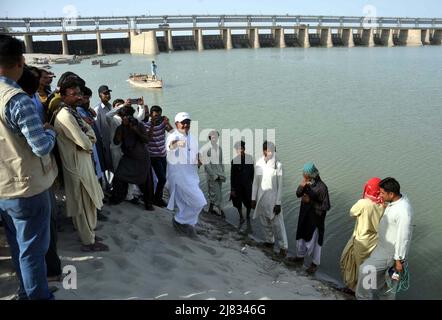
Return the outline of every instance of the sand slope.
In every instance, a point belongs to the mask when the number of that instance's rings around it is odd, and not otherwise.
[[[100,229],[96,232],[110,247],[110,251],[102,253],[84,253],[79,250],[80,245],[77,234],[70,225],[65,226],[63,232],[59,233],[59,251],[63,266],[70,265],[75,266],[77,273],[77,290],[64,290],[61,283],[50,283],[60,288],[55,294],[56,299],[248,299],[346,299],[343,295],[324,284],[302,274],[300,270],[287,268],[283,263],[274,260],[258,248],[244,245],[244,238],[232,227],[214,215],[201,214],[198,227],[199,239],[193,240],[182,236],[178,236],[172,227],[172,212],[156,208],[154,212],[143,211],[141,207],[128,203],[104,209],[110,212],[109,221],[100,223]],[[10,260],[0,260],[0,298],[7,299],[14,294],[17,284],[10,267]],[[0,256],[7,251],[3,247]]]

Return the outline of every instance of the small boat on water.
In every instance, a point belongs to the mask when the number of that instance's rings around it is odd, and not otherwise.
[[[102,62],[104,61],[100,59],[101,60],[92,60],[91,63],[93,65],[99,65],[101,61]]]
[[[58,58],[51,60],[52,63],[57,64],[67,64],[72,61],[72,59],[64,58]]]
[[[163,86],[163,81],[160,79],[152,79],[152,76],[145,74],[130,74],[130,76],[128,80],[127,81],[132,85],[137,87],[146,88],[162,88]]]
[[[100,69],[101,68],[110,67],[117,66],[121,60],[119,60],[115,62],[104,62],[101,60],[99,60]]]
[[[49,58],[44,57],[38,58],[34,57],[33,60],[33,64],[44,65],[50,64],[48,63],[50,62]]]
[[[81,60],[72,60],[68,62],[69,65],[80,64],[81,62]]]

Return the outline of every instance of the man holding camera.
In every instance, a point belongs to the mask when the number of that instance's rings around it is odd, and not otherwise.
[[[163,199],[163,191],[166,181],[167,163],[166,156],[167,154],[165,145],[166,135],[166,131],[169,132],[173,130],[168,118],[162,115],[162,107],[155,105],[150,108],[150,120],[144,123],[148,133],[149,139],[148,148],[151,161],[151,165],[156,175],[158,180],[154,196],[154,205],[161,207],[166,207],[167,205]]]
[[[137,184],[143,194],[145,209],[149,211],[153,211],[153,194],[150,159],[148,151],[145,144],[149,143],[149,137],[143,124],[134,117],[135,110],[130,106],[124,106],[121,111],[122,123],[116,130],[113,140],[115,145],[121,145],[123,155],[115,172],[112,195],[110,200],[111,204],[119,204],[125,199],[128,192],[128,184]]]

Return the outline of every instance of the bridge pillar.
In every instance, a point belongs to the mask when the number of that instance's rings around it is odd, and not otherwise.
[[[233,47],[232,42],[231,29],[229,28],[225,29],[221,29],[221,36],[224,44],[224,48],[227,50],[231,50]]]
[[[156,32],[154,31],[141,32],[138,36],[135,32],[131,33],[131,43],[130,54],[138,54],[155,55],[159,53],[158,45],[156,37]]]
[[[33,53],[33,42],[32,35],[27,34],[27,35],[24,36],[24,40],[26,53]]]
[[[297,32],[298,38],[298,44],[303,48],[308,48],[310,47],[309,36],[309,29],[307,28],[295,28],[295,31],[298,30],[298,34]]]
[[[432,44],[435,45],[441,45],[442,43],[442,31],[441,29],[437,29],[433,31]]]
[[[198,51],[202,51],[204,50],[203,37],[202,29],[194,29],[194,37],[196,45]]]
[[[344,46],[347,47],[354,47],[355,45],[354,46],[353,30],[351,29],[346,28],[341,30],[341,38]]]
[[[328,48],[333,47],[332,37],[331,30],[330,28],[322,28],[320,31],[320,43],[322,47]]]
[[[275,29],[274,37],[275,39],[275,46],[279,48],[286,48],[285,38],[284,29],[282,28],[279,28]]]
[[[102,43],[101,34],[98,30],[96,34],[97,40],[97,54],[98,56],[102,56],[104,52],[103,51]]]
[[[374,40],[373,29],[363,29],[361,39],[362,45],[369,47],[374,47],[375,45]]]
[[[399,33],[399,41],[401,45],[408,46],[421,46],[422,44],[422,35],[421,30],[411,29],[401,29]]]
[[[421,37],[422,43],[423,45],[427,45],[431,44],[431,40],[430,37],[431,31],[428,29],[423,29],[421,32]]]
[[[166,43],[168,52],[169,51],[173,51],[174,50],[173,43],[173,39],[172,30],[167,30],[163,33],[165,33],[165,38],[167,39]]]
[[[260,48],[259,36],[259,32],[257,28],[252,28],[248,30],[249,36],[249,41],[251,48],[257,49]]]
[[[68,38],[66,33],[62,33],[62,54],[65,55],[69,55]]]
[[[392,47],[394,46],[393,37],[393,30],[389,29],[382,29],[381,32],[381,41],[383,46]]]

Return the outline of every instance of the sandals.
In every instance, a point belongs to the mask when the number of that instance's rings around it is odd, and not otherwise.
[[[346,294],[353,296],[355,296],[355,292],[349,288],[347,287],[343,288],[339,288],[338,290]]]
[[[94,252],[109,251],[109,247],[106,245],[100,242],[95,242],[94,244],[86,245],[82,245],[81,247],[81,251],[86,252]]]
[[[287,261],[293,263],[297,263],[302,264],[304,262],[304,258],[302,257],[289,257],[288,256]]]
[[[311,265],[306,271],[308,274],[313,275],[317,270],[317,265],[316,265],[312,263]]]

